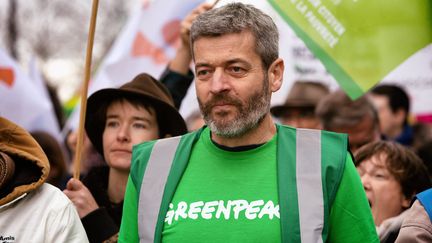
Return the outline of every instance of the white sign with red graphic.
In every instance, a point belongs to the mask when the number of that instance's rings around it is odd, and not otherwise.
[[[96,76],[90,84],[88,96],[96,91],[105,88],[118,87],[127,82],[132,80],[137,74],[144,72],[149,73],[157,79],[165,68],[169,60],[173,58],[180,41],[180,24],[183,18],[204,0],[187,0],[177,1],[159,0],[142,4],[131,17],[123,30],[120,34],[98,71]],[[78,105],[68,121],[66,129],[74,129],[78,128],[79,110]]]
[[[41,92],[40,88],[23,72],[15,61],[8,55],[4,51],[0,49],[0,116],[4,117],[14,122],[30,132],[33,131],[39,130],[48,132],[60,141],[61,138],[57,121],[53,111],[53,107],[51,102],[44,92]]]

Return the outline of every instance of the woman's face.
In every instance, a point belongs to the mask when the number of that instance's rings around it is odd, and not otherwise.
[[[146,141],[157,139],[159,134],[159,130],[155,112],[152,108],[149,110],[143,107],[137,107],[126,101],[116,101],[108,106],[105,127],[103,134],[103,147],[104,157],[109,166],[113,169],[129,172],[133,145]]]
[[[374,155],[374,156],[360,163],[357,167],[359,173],[369,202],[371,207],[373,217],[376,225],[378,226],[386,219],[399,215],[405,208],[409,207],[410,200],[405,197],[402,192],[402,188],[400,184],[388,169],[385,155]]]

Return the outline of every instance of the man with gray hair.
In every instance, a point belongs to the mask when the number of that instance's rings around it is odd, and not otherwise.
[[[207,126],[186,135],[141,144],[134,147],[131,172],[126,192],[119,242],[374,242],[378,241],[369,206],[359,178],[347,148],[347,136],[316,130],[297,129],[276,124],[272,120],[270,112],[270,96],[281,87],[285,63],[278,57],[278,31],[272,19],[261,11],[250,5],[232,3],[201,14],[194,22],[191,29],[191,47],[196,73],[196,90],[201,112]]]

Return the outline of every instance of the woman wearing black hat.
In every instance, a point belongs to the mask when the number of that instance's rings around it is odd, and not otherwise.
[[[165,137],[181,135],[187,132],[186,126],[183,119],[174,106],[170,93],[162,84],[147,74],[140,74],[131,81],[116,89],[102,89],[91,95],[88,100],[85,127],[87,134],[97,151],[103,155],[108,166],[98,167],[91,170],[82,182],[72,178],[68,183],[65,193],[71,200],[77,209],[87,234],[90,242],[99,242],[116,237],[121,222],[123,199],[130,168],[132,146],[142,142]]]

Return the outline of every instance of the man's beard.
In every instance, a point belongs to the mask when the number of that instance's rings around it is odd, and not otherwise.
[[[230,138],[234,137],[238,137],[257,127],[262,121],[269,110],[270,106],[270,100],[269,87],[267,75],[264,76],[263,88],[259,91],[251,95],[248,100],[244,103],[241,100],[231,96],[227,93],[215,94],[212,99],[205,104],[198,98],[199,107],[203,115],[203,119],[211,131],[218,136]],[[221,112],[217,114],[223,118],[215,119],[212,114],[212,110],[215,105],[221,102],[235,106],[237,109],[235,118],[231,120],[223,117],[228,115],[228,113]]]

